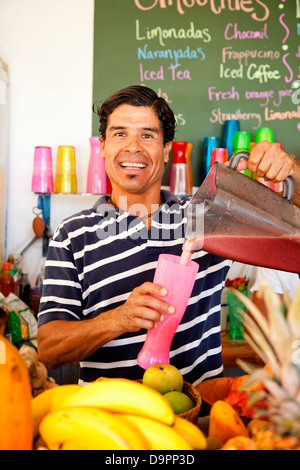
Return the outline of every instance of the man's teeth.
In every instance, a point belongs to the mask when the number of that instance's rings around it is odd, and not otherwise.
[[[124,162],[120,164],[122,165],[120,166],[124,167],[128,167],[145,168],[146,166],[146,165],[142,163]]]

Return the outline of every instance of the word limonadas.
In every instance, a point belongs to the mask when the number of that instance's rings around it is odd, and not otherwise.
[[[165,46],[164,40],[169,39],[193,39],[197,40],[201,39],[204,42],[211,42],[211,36],[208,28],[204,28],[203,30],[195,28],[194,22],[190,22],[190,25],[188,29],[182,28],[177,29],[173,28],[166,29],[159,26],[152,28],[146,27],[142,33],[140,27],[140,23],[138,19],[136,21],[136,40],[140,41],[145,40],[151,40],[157,38],[161,46]]]
[[[135,5],[139,10],[146,11],[151,10],[157,7],[163,9],[175,6],[177,7],[177,12],[182,15],[185,13],[185,9],[188,9],[196,7],[202,7],[209,6],[212,12],[217,15],[221,13],[225,10],[227,12],[242,11],[247,14],[250,14],[251,18],[257,21],[266,21],[270,14],[269,8],[267,6],[262,0],[192,0],[152,0],[149,6],[149,0],[134,0]]]

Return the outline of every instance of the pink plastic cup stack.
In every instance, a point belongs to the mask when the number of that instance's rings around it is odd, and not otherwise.
[[[32,191],[36,193],[53,193],[53,184],[52,161],[52,156],[51,147],[47,147],[37,146],[34,153],[34,165],[32,181]]]

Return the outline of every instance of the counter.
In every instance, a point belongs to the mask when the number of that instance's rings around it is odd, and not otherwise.
[[[254,351],[250,345],[245,341],[235,341],[229,340],[228,333],[224,336],[222,336],[222,347],[223,361],[224,367],[237,367],[236,361],[238,358],[255,365],[260,366],[264,366],[263,362],[260,358]]]

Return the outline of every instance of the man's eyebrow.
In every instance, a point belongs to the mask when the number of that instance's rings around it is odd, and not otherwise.
[[[127,127],[123,126],[119,125],[121,126],[112,126],[108,127],[108,131],[112,131],[125,129]]]
[[[118,131],[119,130],[123,130],[127,128],[126,126],[119,125],[117,126],[112,126],[108,128],[108,132]],[[151,132],[159,134],[160,130],[156,127],[155,126],[153,127],[143,127],[142,130],[145,131]]]
[[[155,133],[159,134],[158,133],[160,132],[158,128],[156,127],[146,127],[144,128],[143,129],[143,130]]]

